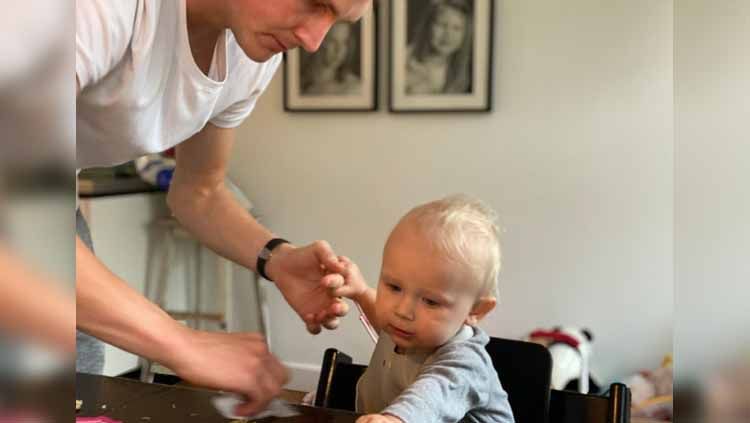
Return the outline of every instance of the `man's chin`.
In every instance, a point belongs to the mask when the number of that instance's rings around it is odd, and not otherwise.
[[[242,49],[246,56],[252,60],[258,63],[262,63],[267,61],[278,53],[263,48],[259,46],[254,46],[246,48],[241,46]]]

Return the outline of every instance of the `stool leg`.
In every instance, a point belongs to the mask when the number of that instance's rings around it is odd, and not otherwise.
[[[146,383],[153,383],[154,378],[154,374],[151,367],[152,364],[151,361],[143,357],[139,357],[140,375],[140,381]]]
[[[194,327],[198,329],[203,329],[203,321],[200,317],[202,310],[202,288],[201,284],[202,276],[202,247],[199,242],[195,242],[194,249],[194,253],[195,261],[194,266],[195,272],[193,282],[194,280],[194,285],[195,295],[193,307],[194,317]]]
[[[146,272],[144,284],[144,296],[153,301],[154,299],[154,293],[155,273],[154,268],[156,264],[155,256],[157,252],[158,246],[161,241],[161,235],[159,229],[155,228],[152,226],[149,231],[146,249]]]
[[[149,244],[147,247],[147,272],[145,284],[144,294],[162,308],[165,306],[165,298],[168,281],[168,272],[171,259],[172,240],[168,230],[164,230],[160,228],[151,228],[152,233],[149,237]],[[154,378],[154,374],[152,370],[152,362],[144,357],[139,357],[140,377],[141,381],[147,383],[153,383]],[[155,268],[157,264],[159,267],[159,277],[154,282]]]
[[[228,269],[229,262],[220,256],[215,254],[215,265],[217,292],[217,296],[218,309],[221,316],[219,324],[220,329],[224,331],[229,330],[229,323],[232,318],[231,300],[232,282],[231,277],[232,275],[231,268]]]
[[[271,341],[271,334],[269,326],[269,312],[265,297],[265,293],[261,284],[263,279],[255,272],[250,272],[251,277],[255,287],[257,310],[257,316],[260,329],[266,339],[269,351],[271,351],[272,342]]]
[[[161,308],[166,309],[166,293],[169,281],[169,270],[172,265],[175,246],[173,237],[170,230],[166,230],[163,237],[163,253],[161,259],[161,264],[156,296],[155,301]]]

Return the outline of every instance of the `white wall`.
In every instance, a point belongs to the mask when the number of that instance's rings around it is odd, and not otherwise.
[[[453,192],[465,192],[485,200],[501,213],[506,228],[500,306],[483,324],[491,335],[517,338],[536,328],[561,324],[586,325],[597,335],[593,371],[605,381],[658,365],[663,354],[672,352],[673,270],[673,33],[672,2],[663,0],[569,1],[514,0],[496,2],[495,103],[492,114],[466,115],[399,115],[387,113],[385,103],[376,114],[286,114],[282,107],[282,75],[280,71],[250,118],[239,130],[231,174],[272,229],[300,244],[324,237],[340,252],[355,259],[373,285],[377,280],[383,243],[396,220],[412,206]],[[302,369],[319,365],[325,347],[335,346],[353,354],[357,361],[367,363],[372,346],[354,315],[346,319],[339,330],[315,337],[308,335],[276,291],[271,296],[274,351],[291,366]],[[309,390],[315,377],[300,371],[292,386]],[[385,95],[387,61],[381,60],[383,99]],[[381,9],[381,28],[386,28],[387,7]],[[383,30],[380,46],[386,46],[387,34]]]
[[[679,359],[675,361],[678,376],[684,381],[700,380],[705,383],[707,373],[737,361],[746,363],[750,346],[750,310],[748,306],[750,271],[748,256],[750,249],[750,168],[747,163],[750,152],[748,115],[750,84],[750,58],[747,53],[747,41],[750,37],[750,3],[744,0],[726,0],[718,1],[687,0],[678,2],[675,11],[675,96],[677,129],[676,242],[676,351]]]

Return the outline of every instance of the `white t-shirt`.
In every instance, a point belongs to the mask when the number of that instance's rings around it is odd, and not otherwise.
[[[258,63],[247,57],[236,42],[231,31],[224,30],[216,44],[208,76],[195,64],[188,40],[185,0],[76,0],[76,75],[81,88],[77,101],[77,167],[82,168],[120,164],[145,154],[161,152],[182,142],[202,129],[207,122],[223,128],[236,127],[251,113],[258,98],[268,85],[281,60],[280,54],[263,63]]]

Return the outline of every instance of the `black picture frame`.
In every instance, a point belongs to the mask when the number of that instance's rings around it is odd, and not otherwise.
[[[286,52],[284,56],[284,81],[283,86],[284,110],[288,112],[367,112],[376,111],[379,106],[379,40],[378,9],[375,5],[356,23],[339,22],[334,25],[326,36],[317,52],[310,54],[299,48]],[[348,44],[346,57],[335,58],[337,48],[341,49],[344,43]],[[335,75],[331,76],[331,66],[336,66]],[[335,61],[331,65],[325,61]]]
[[[389,24],[390,41],[389,86],[389,111],[396,113],[455,112],[485,113],[492,111],[493,104],[494,8],[494,0],[391,0]],[[434,65],[441,59],[446,65]],[[463,36],[455,35],[463,28]]]

